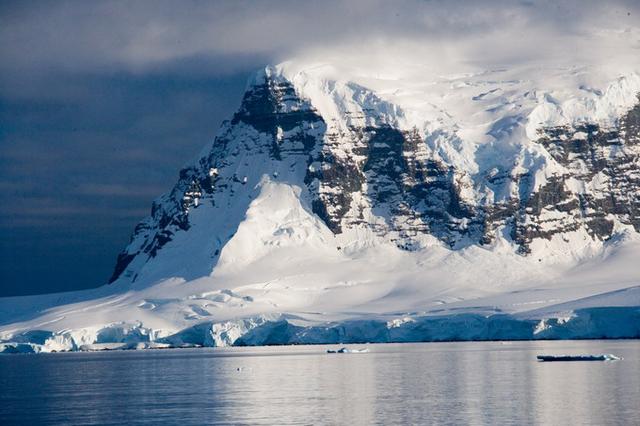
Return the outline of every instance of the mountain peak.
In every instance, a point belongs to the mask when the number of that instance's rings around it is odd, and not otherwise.
[[[333,79],[325,67],[297,69],[290,63],[259,70],[250,82],[238,110],[194,162],[181,170],[176,185],[153,203],[150,216],[141,221],[118,260],[110,286],[53,300],[44,296],[7,310],[28,319],[1,339],[28,340],[34,324],[56,324],[40,348],[78,348],[83,341],[93,343],[118,333],[169,345],[334,341],[346,329],[351,337],[368,341],[425,340],[429,331],[444,324],[443,338],[457,338],[455,322],[464,314],[475,324],[465,336],[484,338],[523,338],[606,335],[612,331],[583,318],[601,318],[600,303],[617,307],[613,319],[633,320],[634,311],[625,308],[637,302],[637,256],[640,245],[640,106],[637,74],[614,80],[602,90],[567,84],[565,92],[538,87],[519,70],[491,70],[418,82],[354,76],[344,80]],[[567,325],[567,310],[586,328]],[[60,317],[60,310],[72,303],[81,308]],[[40,315],[19,306],[36,306]],[[109,318],[108,323],[93,324],[97,318]]]
[[[406,251],[420,250],[439,244],[456,251],[474,244],[490,248],[502,238],[523,256],[534,252],[537,259],[564,256],[569,263],[583,252],[592,252],[627,226],[638,228],[634,204],[624,192],[638,183],[632,173],[624,179],[616,177],[639,157],[635,137],[623,136],[635,131],[638,105],[614,117],[640,90],[637,74],[617,79],[603,91],[561,103],[551,95],[541,96],[539,90],[520,93],[509,87],[520,82],[484,82],[488,73],[462,77],[466,84],[453,84],[470,94],[469,86],[500,86],[469,98],[468,103],[478,102],[479,114],[493,114],[494,119],[480,140],[462,123],[452,127],[445,121],[417,126],[408,124],[406,111],[356,82],[327,80],[321,68],[291,72],[292,64],[265,67],[254,75],[232,120],[224,126],[210,149],[190,167],[181,171],[179,183],[152,208],[152,215],[137,227],[131,245],[120,255],[113,279],[124,276],[136,282],[149,263],[163,265],[167,262],[154,260],[167,243],[171,252],[190,258],[201,251],[200,268],[188,267],[187,279],[212,274],[218,257],[243,221],[248,207],[259,195],[265,178],[294,187],[303,208],[315,215],[344,247],[360,246],[363,231],[368,236],[366,246],[390,243]],[[174,238],[189,234],[193,226],[207,231],[208,240],[198,247],[180,248]],[[177,274],[162,265],[163,274]],[[155,280],[164,276],[151,273]],[[556,109],[552,116],[548,104]],[[518,110],[511,106],[520,101]]]

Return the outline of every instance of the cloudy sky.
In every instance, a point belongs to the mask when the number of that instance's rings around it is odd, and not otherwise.
[[[172,187],[180,167],[194,157],[215,135],[218,125],[236,109],[249,74],[259,67],[296,57],[349,58],[351,53],[370,59],[373,65],[389,62],[385,52],[400,51],[425,60],[449,61],[455,66],[489,60],[503,63],[576,51],[592,56],[592,28],[614,30],[627,27],[640,18],[639,2],[545,1],[324,1],[117,2],[63,1],[38,2],[2,1],[0,10],[0,296],[81,289],[102,285],[111,273],[117,253],[125,246],[134,225],[148,213],[152,199]]]

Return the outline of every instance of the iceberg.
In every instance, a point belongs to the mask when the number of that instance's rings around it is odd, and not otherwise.
[[[370,349],[365,348],[361,349],[351,349],[344,347],[337,350],[330,350],[332,349],[327,350],[327,353],[332,354],[341,353],[339,354],[346,353],[368,353]]]
[[[621,360],[623,359],[612,354],[603,354],[591,355],[587,354],[585,355],[538,355],[537,358],[538,360],[543,362],[562,361],[614,361]]]

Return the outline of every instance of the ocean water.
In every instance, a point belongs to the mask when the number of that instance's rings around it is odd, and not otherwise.
[[[0,425],[79,424],[159,424],[194,425],[212,424],[285,425],[291,424],[364,425],[510,425],[640,425],[640,341],[618,341],[472,342],[369,345],[349,345],[354,348],[368,347],[370,352],[361,354],[327,354],[326,350],[337,346],[318,346],[161,350],[0,356]],[[625,358],[621,362],[538,362],[535,355],[545,354],[612,353]]]

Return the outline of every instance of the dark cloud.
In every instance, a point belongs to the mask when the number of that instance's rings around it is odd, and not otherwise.
[[[604,2],[585,0],[520,2],[503,0],[483,1],[354,0],[344,1],[238,1],[223,2],[176,1],[113,1],[95,2],[73,1],[45,2],[17,2],[4,5],[0,24],[0,52],[4,59],[2,69],[41,70],[60,69],[71,73],[86,72],[107,72],[124,69],[134,72],[146,72],[182,61],[193,61],[196,66],[187,68],[194,70],[198,64],[209,72],[231,72],[250,64],[254,57],[271,61],[285,59],[309,49],[338,45],[347,42],[367,42],[374,38],[397,39],[401,38],[420,39],[475,37],[488,32],[505,30],[514,27],[525,33],[528,28],[565,33],[604,24],[606,20],[618,19],[613,24],[623,24],[629,11],[635,16],[640,7],[635,0]]]
[[[45,89],[40,97],[36,91],[28,96],[0,96],[0,237],[0,295],[27,294],[95,287],[105,282],[110,275],[116,255],[126,244],[135,224],[148,214],[152,200],[170,188],[180,168],[194,157],[214,136],[222,120],[228,117],[237,106],[247,78],[247,72],[217,77],[155,73],[151,75],[123,73],[99,75],[80,74],[72,79],[64,78],[73,93],[66,97],[63,91],[54,97]]]

